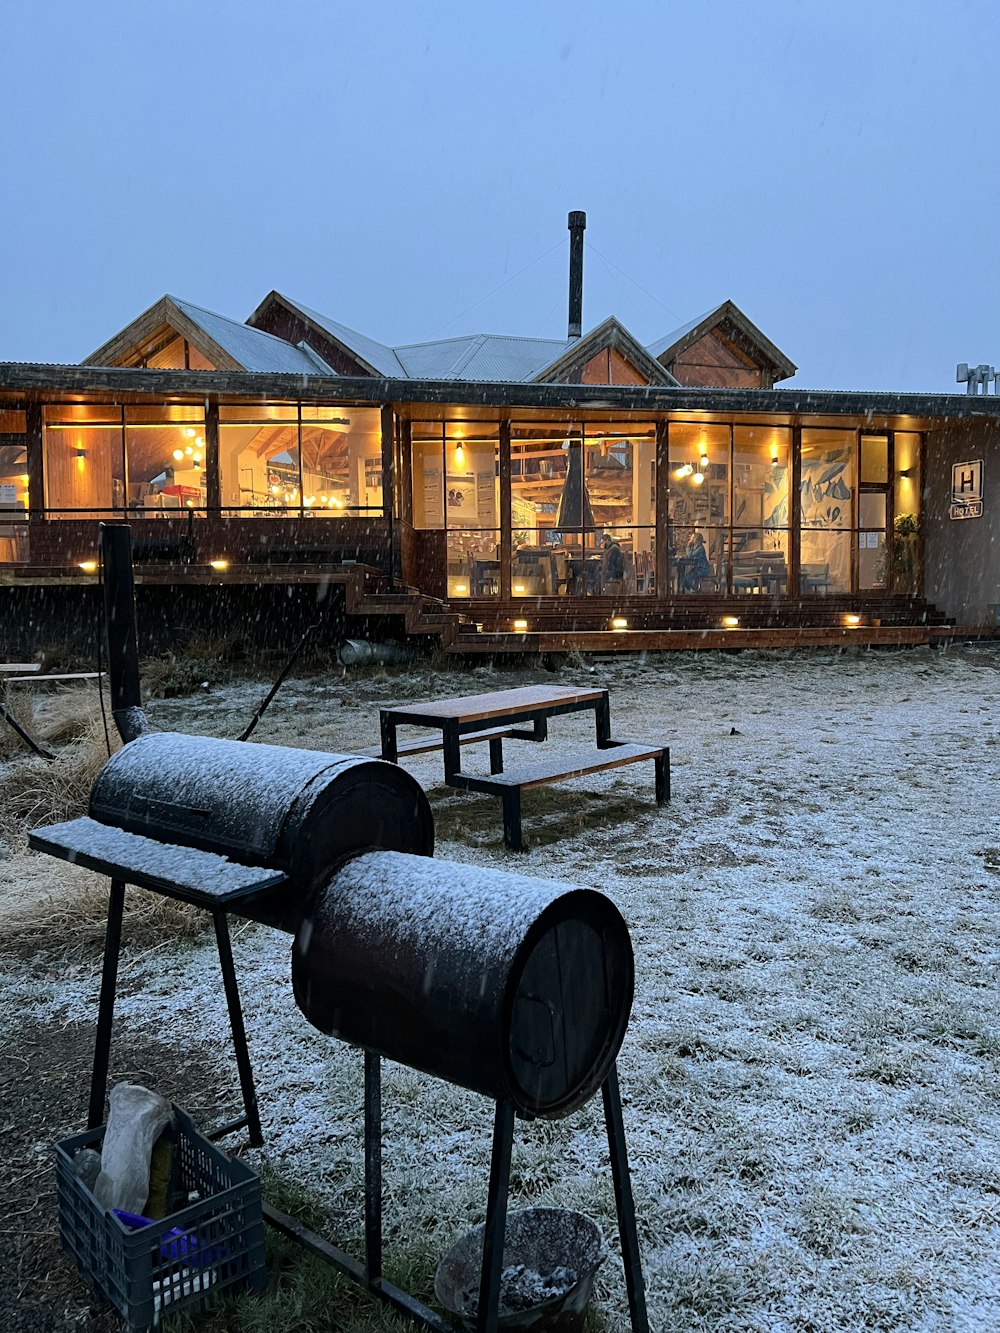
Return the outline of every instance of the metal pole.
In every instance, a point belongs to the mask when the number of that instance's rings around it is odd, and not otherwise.
[[[496,1107],[490,1180],[486,1218],[484,1228],[484,1240],[478,1311],[476,1326],[477,1333],[497,1333],[500,1285],[502,1271],[514,1119],[514,1107],[510,1101],[500,1100]]]
[[[125,885],[123,880],[111,879],[108,912],[91,1085],[88,1118],[88,1129],[95,1129],[104,1123],[104,1114],[118,965],[120,950]]]
[[[609,1148],[632,1329],[633,1333],[649,1333],[644,1287],[627,1155],[616,1064],[612,1066],[602,1089]]]
[[[370,1284],[379,1281],[382,1275],[382,1184],[381,1161],[381,1081],[380,1055],[366,1048],[364,1054],[364,1139],[365,1161],[365,1240],[366,1276]]]

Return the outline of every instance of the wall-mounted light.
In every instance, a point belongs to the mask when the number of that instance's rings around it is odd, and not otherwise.
[[[721,618],[721,623],[724,628],[730,629],[739,627],[740,622],[738,616],[728,615]]]
[[[212,569],[219,572],[226,570],[229,566],[228,560],[220,558],[218,559],[214,559],[209,562]]]
[[[82,447],[78,447],[75,451],[75,455],[78,460],[83,460],[86,456],[86,451]]]
[[[899,469],[898,476],[901,478],[909,478],[913,472],[912,468]]]
[[[79,568],[86,573],[96,573],[98,568],[98,562],[94,559],[90,559],[79,562]]]
[[[523,633],[528,631],[528,621],[525,619],[515,619],[513,622],[513,628],[515,632]]]
[[[628,627],[628,622],[627,618],[621,616],[611,617],[610,626],[613,631],[625,631]]]
[[[464,451],[463,446],[460,442],[455,445],[455,459],[456,463],[461,464],[464,460]]]

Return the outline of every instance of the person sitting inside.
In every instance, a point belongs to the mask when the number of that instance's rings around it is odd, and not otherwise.
[[[712,576],[704,539],[701,533],[693,531],[690,536],[684,552],[684,571],[682,585],[684,591],[697,592],[700,588],[700,579]]]
[[[624,580],[624,571],[625,567],[624,556],[618,541],[608,532],[602,535],[601,579],[602,587],[606,588],[609,584],[622,584]]]

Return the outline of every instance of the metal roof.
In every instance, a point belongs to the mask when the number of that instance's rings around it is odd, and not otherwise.
[[[412,378],[492,382],[516,382],[529,381],[561,355],[570,345],[569,340],[544,339],[506,335],[478,334],[438,341],[396,347],[394,351],[407,377]]]
[[[220,347],[248,371],[270,373],[333,374],[319,357],[276,337],[217,313],[172,296],[168,299],[190,320],[201,328]]]
[[[353,353],[375,373],[393,379],[407,373],[392,349],[361,333],[287,298],[282,298],[291,306],[299,311],[348,350]]]
[[[655,359],[694,329],[717,314],[726,303],[724,302],[701,315],[647,346],[646,350]]]

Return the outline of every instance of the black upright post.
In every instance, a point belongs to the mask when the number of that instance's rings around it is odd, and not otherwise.
[[[147,728],[141,705],[138,647],[130,527],[126,524],[100,523],[100,536],[104,583],[104,599],[112,711],[117,729],[125,742],[133,740]]]
[[[584,240],[584,231],[586,227],[586,212],[574,211],[568,214],[568,225],[570,236],[569,304],[568,313],[568,339],[580,338],[582,330],[583,268]]]
[[[226,913],[214,910],[212,914],[238,1072],[251,1146],[258,1147],[263,1145],[263,1138],[259,1115],[259,1109],[234,963]]]

